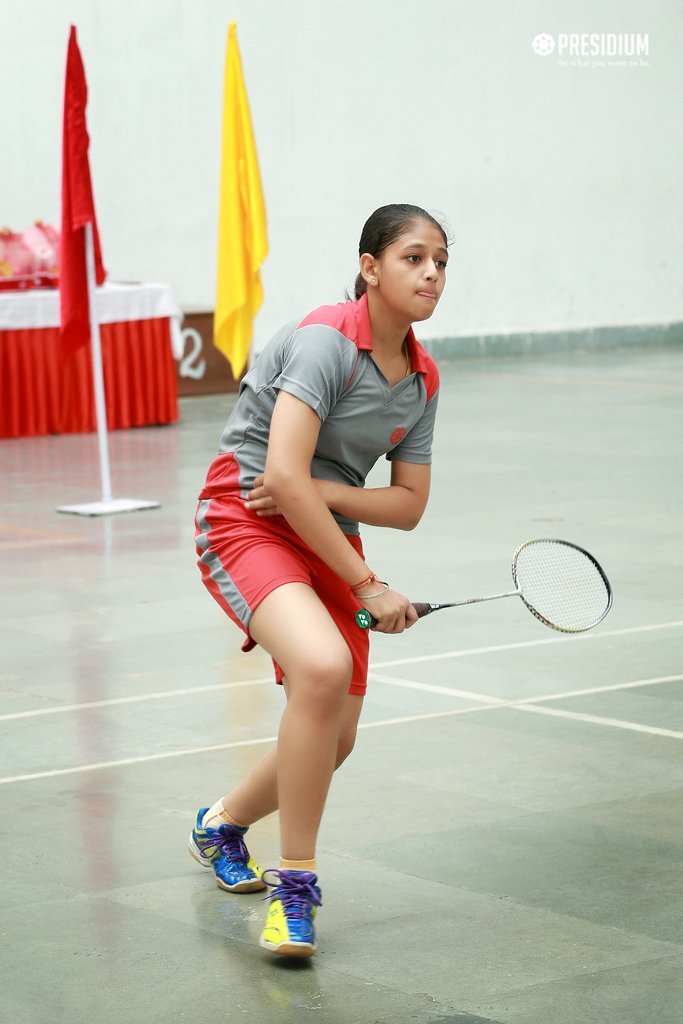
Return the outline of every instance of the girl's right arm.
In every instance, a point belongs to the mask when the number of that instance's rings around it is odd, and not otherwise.
[[[264,478],[264,486],[277,504],[279,510],[303,541],[351,587],[371,576],[371,571],[361,557],[349,544],[328,508],[311,476],[310,469],[320,430],[320,419],[308,405],[287,392],[280,391],[272,415]],[[390,633],[400,632],[415,621],[417,617],[408,598],[390,589],[369,601],[367,607],[378,621],[377,630]],[[381,589],[375,581],[355,592],[362,606],[364,596],[377,593]]]

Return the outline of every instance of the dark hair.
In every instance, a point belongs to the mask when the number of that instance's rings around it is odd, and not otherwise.
[[[445,246],[448,247],[448,239],[444,228],[435,217],[422,208],[408,204],[389,204],[374,211],[363,227],[359,244],[359,257],[365,253],[377,257],[398,238],[409,229],[412,224],[419,220],[425,220],[434,225],[442,234]],[[358,273],[354,284],[355,298],[360,299],[367,290],[367,285],[361,273]]]

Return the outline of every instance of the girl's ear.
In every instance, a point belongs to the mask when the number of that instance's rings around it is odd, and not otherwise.
[[[360,272],[369,287],[376,286],[378,279],[378,264],[375,257],[368,253],[363,253],[360,258],[359,265]]]

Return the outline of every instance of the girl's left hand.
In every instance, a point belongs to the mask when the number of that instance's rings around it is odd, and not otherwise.
[[[252,490],[247,494],[246,507],[255,512],[260,516],[274,516],[282,514],[275,501],[268,493],[264,486],[264,474],[260,474],[255,478]],[[331,492],[335,485],[325,480],[313,479],[319,494],[327,506],[331,508]]]
[[[264,474],[260,474],[255,478],[252,490],[247,494],[246,507],[261,517],[270,517],[282,514],[273,498],[268,493],[264,486]]]

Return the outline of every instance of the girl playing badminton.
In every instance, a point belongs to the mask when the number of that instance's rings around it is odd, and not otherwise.
[[[213,867],[218,886],[231,892],[248,892],[274,885],[261,946],[288,956],[311,956],[317,948],[313,917],[322,900],[316,872],[316,839],[332,774],[352,750],[366,686],[369,632],[357,626],[354,615],[361,606],[372,612],[381,633],[400,633],[417,619],[411,604],[364,561],[358,523],[408,530],[417,526],[429,494],[431,446],[438,391],[437,366],[416,341],[411,324],[431,317],[443,290],[448,253],[446,232],[428,212],[410,205],[387,205],[374,212],[362,230],[354,301],[320,307],[303,319],[287,324],[272,338],[241,383],[239,397],[198,501],[196,542],[203,582],[224,611],[246,633],[244,651],[260,644],[273,658],[277,681],[283,684],[287,700],[276,747],[265,755],[247,778],[210,807],[200,808],[190,840],[190,852],[204,867]],[[279,867],[266,872],[251,858],[244,839],[248,826],[278,809],[280,814],[281,856]],[[383,454],[391,463],[390,486],[364,489],[367,473]]]

